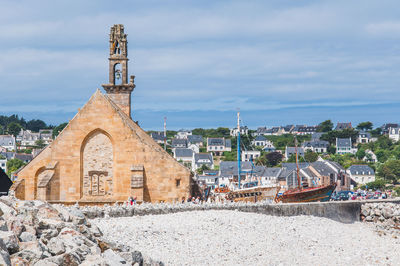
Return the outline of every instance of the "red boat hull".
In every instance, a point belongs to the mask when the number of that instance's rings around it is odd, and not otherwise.
[[[293,202],[322,202],[329,201],[333,192],[336,188],[336,184],[331,185],[312,188],[302,189],[298,189],[287,191],[277,198],[277,202],[289,203]]]

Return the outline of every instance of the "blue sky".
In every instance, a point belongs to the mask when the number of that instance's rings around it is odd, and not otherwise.
[[[108,33],[111,24],[124,24],[129,44],[129,74],[136,75],[136,88],[132,95],[133,118],[145,129],[162,129],[164,115],[168,117],[168,126],[172,129],[201,127],[234,126],[237,107],[241,110],[243,123],[251,127],[298,123],[316,124],[324,120],[361,122],[369,119],[377,125],[390,121],[398,122],[400,95],[400,18],[397,1],[344,1],[340,0],[330,1],[154,1],[8,1],[0,0],[0,92],[2,96],[0,114],[17,113],[29,119],[40,118],[49,123],[57,124],[72,118],[77,111],[102,84],[107,82]]]

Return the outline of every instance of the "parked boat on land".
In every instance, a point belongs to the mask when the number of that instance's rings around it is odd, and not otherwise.
[[[332,194],[336,187],[335,183],[327,185],[307,188],[303,188],[301,182],[299,174],[298,158],[297,147],[297,139],[295,138],[296,161],[297,173],[297,187],[291,190],[286,191],[281,195],[276,197],[276,202],[288,203],[303,202],[322,202],[329,201],[332,195]]]

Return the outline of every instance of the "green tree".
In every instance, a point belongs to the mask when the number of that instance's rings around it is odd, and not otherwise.
[[[16,171],[20,168],[26,164],[23,161],[16,158],[14,159],[12,159],[7,162],[7,173],[10,178],[11,178],[11,174]]]
[[[271,152],[264,155],[265,159],[265,164],[269,167],[274,167],[281,163],[283,159],[283,155],[281,153],[277,152]]]
[[[57,137],[62,130],[69,124],[67,123],[63,123],[59,125],[54,128],[53,129],[53,134],[52,132],[53,138]]]
[[[356,153],[356,157],[360,160],[362,160],[366,155],[366,153],[364,149],[363,148],[359,148],[357,152]]]
[[[359,130],[363,130],[364,131],[368,130],[372,130],[373,126],[372,122],[366,121],[368,122],[362,122],[358,124],[356,128]]]
[[[295,163],[296,161],[296,155],[294,154],[292,154],[286,162],[291,163]],[[305,162],[305,160],[302,156],[298,156],[298,161],[299,163],[304,162]]]
[[[201,174],[204,173],[202,172],[206,170],[210,170],[210,169],[207,165],[203,164],[201,167],[196,170],[197,174]]]
[[[35,146],[39,147],[37,148],[42,148],[46,146],[46,145],[43,140],[39,139],[35,141]]]
[[[307,151],[304,156],[306,162],[312,163],[313,162],[317,161],[317,160],[319,156],[317,153],[311,151]]]
[[[376,181],[366,183],[366,185],[361,186],[361,189],[365,189],[366,188],[374,190],[378,190],[378,189],[382,190],[384,189],[387,182],[386,181],[381,179],[374,180]]]
[[[378,169],[378,175],[386,180],[390,181],[394,183],[400,180],[400,160],[390,160],[382,164]]]
[[[370,131],[372,137],[377,137],[381,136],[382,130],[381,128],[377,128]]]
[[[41,120],[37,119],[33,119],[29,121],[28,121],[26,125],[26,129],[28,129],[34,132],[38,132],[40,129],[44,129],[48,127],[47,126],[45,122]]]
[[[9,124],[7,128],[8,133],[14,136],[17,136],[20,132],[22,128],[21,125],[16,122],[13,122]]]
[[[327,132],[332,131],[333,127],[333,124],[331,120],[326,120],[322,122],[318,125],[317,132]]]

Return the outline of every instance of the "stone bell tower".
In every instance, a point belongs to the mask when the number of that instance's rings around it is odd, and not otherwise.
[[[130,117],[131,109],[131,93],[135,87],[134,80],[135,76],[131,76],[128,84],[128,69],[127,46],[127,34],[124,33],[124,26],[121,24],[117,24],[111,27],[110,35],[110,39],[109,74],[109,84],[104,84],[102,85],[104,89],[110,98]]]

